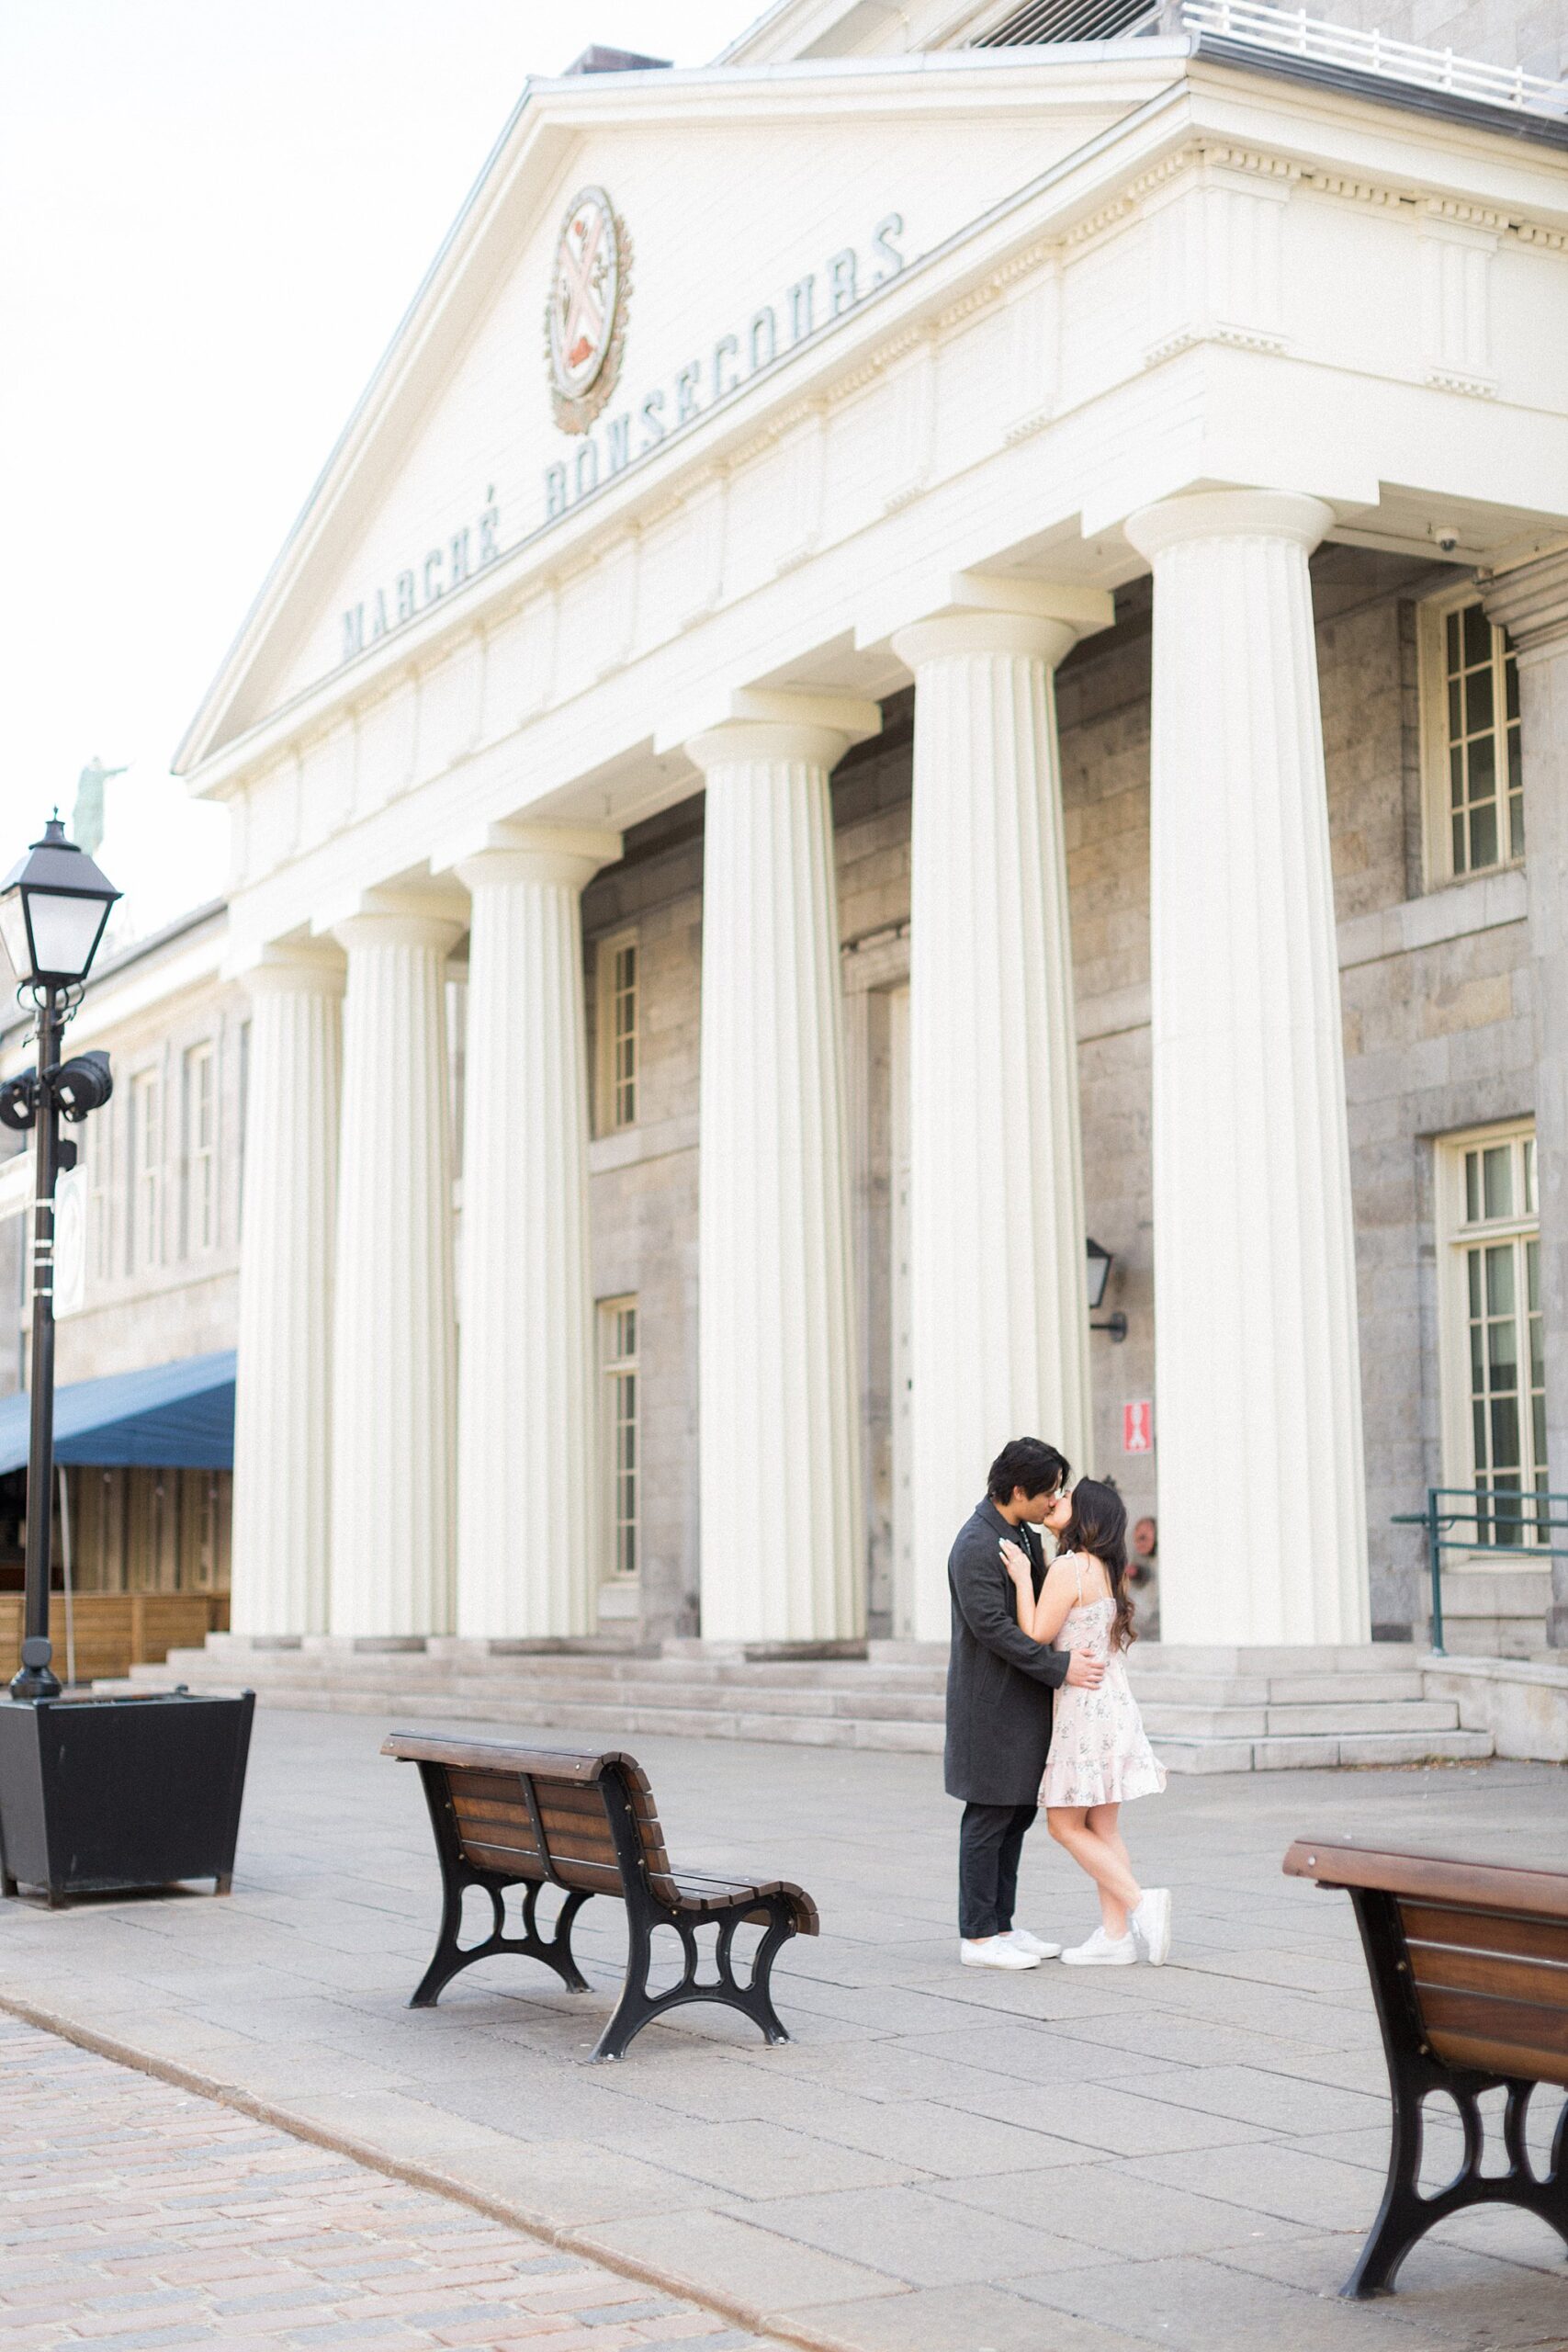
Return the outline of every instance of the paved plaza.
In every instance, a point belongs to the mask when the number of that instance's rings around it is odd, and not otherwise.
[[[353,2346],[356,2352],[433,2352],[447,2346],[533,2346],[533,2352],[768,2352],[757,2338],[726,2327],[722,2320],[426,2192],[411,2188],[251,2119],[15,2022],[0,2020],[0,2325],[8,2352],[43,2352],[88,2342],[103,2352],[190,2345]]]
[[[278,2165],[359,2154],[415,2189],[447,2187],[489,2218],[540,2232],[557,2256],[600,2256],[653,2296],[693,2297],[716,2324],[863,2352],[1117,2352],[1152,2343],[1198,2352],[1425,2352],[1568,2344],[1568,2272],[1545,2226],[1500,2209],[1449,2222],[1410,2257],[1398,2295],[1363,2307],[1335,2299],[1378,2201],[1388,2144],[1381,2052],[1348,1902],[1280,1875],[1290,1837],[1347,1833],[1561,1864],[1568,1784],[1558,1769],[1527,1765],[1183,1779],[1129,1819],[1144,1874],[1176,1889],[1175,1959],[1165,1971],[959,1973],[951,1904],[957,1815],[929,1758],[639,1738],[678,1860],[798,1879],[820,1904],[823,1936],[787,1947],[774,1985],[793,2042],[769,2051],[739,2018],[701,2008],[649,2030],[616,2067],[583,2064],[607,2011],[624,1934],[618,1905],[591,1904],[576,1939],[592,1990],[574,1997],[526,1962],[486,1962],[423,2013],[403,2006],[434,1941],[438,1881],[417,1776],[378,1757],[378,1723],[269,1713],[259,1716],[235,1894],[0,1909],[0,1998],[243,2109],[318,2143]],[[1090,1897],[1042,1833],[1026,1849],[1024,1922],[1075,1938],[1090,1924]],[[187,2210],[192,2250],[225,2196],[219,2176]],[[1458,2144],[1441,2125],[1431,2133],[1436,2178]]]

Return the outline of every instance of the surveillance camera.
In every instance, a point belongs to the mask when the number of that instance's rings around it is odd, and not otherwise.
[[[1439,549],[1446,554],[1452,553],[1459,544],[1461,535],[1458,527],[1449,524],[1432,526],[1431,536]]]

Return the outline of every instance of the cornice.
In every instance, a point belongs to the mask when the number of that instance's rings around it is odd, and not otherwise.
[[[1120,232],[1155,193],[1206,170],[1245,175],[1264,187],[1401,212],[1440,235],[1445,226],[1551,252],[1568,250],[1568,230],[1422,187],[1314,164],[1275,145],[1217,135],[1192,123],[1192,87],[1178,82],[909,266],[876,297],[839,323],[845,332],[802,356],[816,372],[808,383],[775,385],[772,414],[705,419],[693,440],[665,445],[656,470],[622,476],[575,509],[547,558],[550,574],[562,582],[607,560],[622,537],[677,514],[711,482],[716,467],[738,472],[809,420],[829,414],[923,345],[935,346],[1004,298],[1011,288]],[[195,775],[217,797],[275,763],[285,745],[339,725],[344,707],[376,701],[450,638],[477,625],[468,594],[480,598],[479,627],[523,608],[540,594],[542,548],[534,533],[431,619],[430,630],[380,652],[386,666],[355,681],[335,670],[195,764]],[[1280,337],[1222,322],[1196,331],[1185,327],[1145,354],[1146,365],[1201,341],[1267,352],[1283,348]],[[1107,158],[1139,141],[1172,142],[1109,194],[1072,210],[1074,183],[1091,184]],[[1006,238],[1006,222],[1055,204],[1046,228],[1035,219],[957,293],[942,293],[942,281],[978,243]],[[1497,389],[1486,379],[1442,375],[1427,379],[1444,389],[1486,399]],[[1020,439],[1051,421],[1045,409],[1011,424],[1004,438]]]

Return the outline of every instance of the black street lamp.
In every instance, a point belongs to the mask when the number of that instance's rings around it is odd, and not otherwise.
[[[9,1686],[13,1700],[32,1702],[60,1695],[49,1634],[53,1456],[54,1323],[53,1302],[54,1196],[58,1172],[76,1163],[76,1144],[60,1138],[60,1118],[78,1122],[108,1100],[112,1086],[107,1055],[90,1052],[62,1064],[59,1048],[65,1023],[75,1011],[113,904],[121,895],[54,819],[0,884],[0,936],[17,975],[18,998],[30,999],[37,1012],[37,1065],[0,1088],[0,1123],[17,1131],[37,1127],[33,1244],[33,1304],[24,1623],[20,1669]]]

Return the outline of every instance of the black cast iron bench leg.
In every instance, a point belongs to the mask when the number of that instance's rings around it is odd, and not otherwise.
[[[548,1939],[539,1933],[536,1912],[540,1885],[529,1881],[513,1882],[475,1873],[459,1878],[450,1874],[445,1879],[443,1914],[436,1950],[422,1981],[410,2000],[409,2007],[434,2007],[446,1985],[459,1973],[479,1961],[504,1954],[536,1960],[553,1970],[573,1993],[589,1989],[571,1951],[571,1927],[578,1913],[591,1897],[583,1892],[569,1892]],[[491,1934],[479,1944],[465,1948],[458,1941],[466,1885],[482,1886],[491,1901],[494,1923]],[[502,1893],[510,1883],[523,1885],[524,1936],[514,1937],[505,1934]]]
[[[622,1995],[592,2054],[592,2063],[619,2059],[642,2028],[671,2008],[704,2000],[736,2009],[757,2025],[770,2045],[791,2039],[772,2005],[770,1974],[779,1948],[796,1931],[789,1905],[782,1900],[754,1901],[718,1917],[719,1932],[715,1954],[716,1979],[705,1984],[696,1981],[699,1960],[694,1925],[711,1923],[660,1905],[645,1894],[639,1902],[627,1894],[628,1960]],[[660,1923],[672,1927],[681,1939],[685,1961],[682,1976],[675,1985],[656,1996],[647,1990],[653,1930]],[[748,1982],[742,1985],[734,1973],[732,1946],[739,1925],[763,1910],[769,1921],[753,1960]]]

